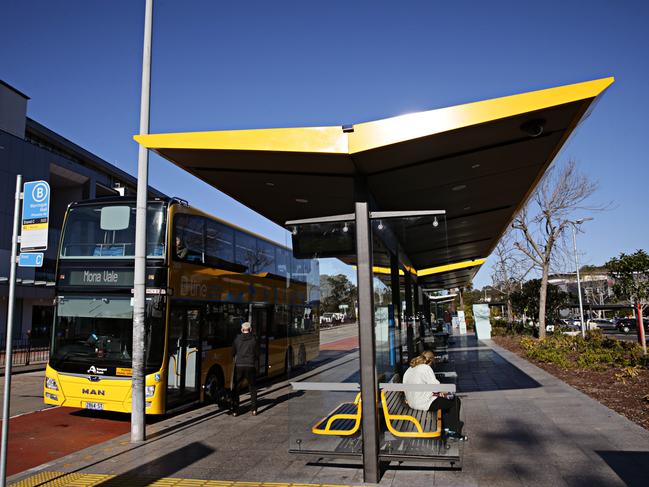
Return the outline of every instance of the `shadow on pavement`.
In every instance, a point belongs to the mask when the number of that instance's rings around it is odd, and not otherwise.
[[[649,482],[649,451],[595,451],[622,480],[630,487],[635,487],[646,486]]]
[[[103,482],[96,484],[98,486],[111,487],[135,485],[142,485],[143,478],[146,478],[147,482],[153,481],[172,476],[177,472],[214,453],[213,449],[199,442],[193,442],[179,449],[164,455],[117,476]]]
[[[450,362],[434,367],[437,371],[454,371],[458,374],[457,383],[458,393],[515,389],[525,389],[542,387],[539,383],[499,354],[482,343],[474,336],[468,336],[452,337],[448,349]]]

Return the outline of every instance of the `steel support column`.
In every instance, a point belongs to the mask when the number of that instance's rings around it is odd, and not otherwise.
[[[392,296],[392,301],[394,309],[394,316],[396,333],[395,334],[395,345],[397,352],[396,356],[397,360],[396,372],[401,375],[403,362],[402,355],[402,331],[401,300],[398,255],[390,253],[390,280]]]
[[[421,309],[421,288],[417,282],[415,281],[413,285],[413,298],[414,302],[413,325],[414,329],[416,335],[423,339],[421,324],[421,315],[420,317]]]
[[[405,274],[405,315],[404,319],[406,323],[407,343],[407,349],[408,361],[410,361],[415,355],[414,349],[413,308],[411,276],[407,270]]]
[[[355,206],[358,292],[360,376],[362,407],[363,465],[364,482],[371,483],[378,483],[380,479],[379,450],[379,430],[377,404],[377,386],[375,363],[375,342],[372,261],[372,239],[368,203],[356,201]]]

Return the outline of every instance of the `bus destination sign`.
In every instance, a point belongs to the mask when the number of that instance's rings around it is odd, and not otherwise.
[[[114,269],[91,269],[87,270],[71,270],[67,272],[68,276],[61,276],[67,285],[94,286],[110,286],[129,287],[133,285],[134,278],[134,274],[133,270]]]

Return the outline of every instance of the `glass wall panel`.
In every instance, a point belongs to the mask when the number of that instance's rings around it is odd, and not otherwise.
[[[245,266],[247,273],[256,273],[258,265],[257,252],[257,239],[250,235],[239,231],[235,231],[235,263]]]
[[[294,367],[291,374],[294,385],[289,403],[290,451],[315,452],[330,455],[360,456],[362,452],[361,429],[358,348],[356,270],[352,266],[356,256],[349,254],[349,240],[341,239],[327,241],[328,236],[342,233],[343,223],[325,225],[303,225],[293,229],[286,242],[298,251],[286,256],[277,251],[277,266],[280,273],[287,272],[287,296],[297,298],[304,290],[306,303],[302,308],[294,305],[289,313],[290,325],[288,332],[291,343],[310,335],[312,329],[317,329],[318,343],[317,359],[309,362],[309,375],[303,375],[304,368]],[[328,257],[334,252],[338,257],[319,259],[324,248]],[[353,223],[348,222],[348,230]]]
[[[206,222],[205,243],[206,258],[210,262],[215,262],[222,261],[230,263],[234,263],[234,229],[215,221],[209,220]]]
[[[257,245],[257,272],[267,272],[272,274],[276,274],[276,257],[275,253],[276,246],[263,240],[258,240]]]

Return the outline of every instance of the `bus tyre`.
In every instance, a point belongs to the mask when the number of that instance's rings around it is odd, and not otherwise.
[[[285,361],[285,370],[286,374],[290,374],[294,368],[294,364],[293,351],[291,347],[289,347],[286,354]]]
[[[306,353],[304,345],[300,345],[299,351],[298,352],[298,356],[297,365],[300,366],[305,366],[307,361],[306,358]]]
[[[210,404],[216,404],[220,407],[224,407],[227,395],[226,391],[224,387],[222,375],[217,370],[213,369],[209,371],[206,379],[204,389],[204,402]]]

